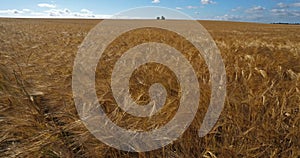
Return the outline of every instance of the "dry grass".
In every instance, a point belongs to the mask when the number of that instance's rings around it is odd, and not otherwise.
[[[84,126],[77,115],[72,96],[71,80],[73,63],[78,47],[91,28],[100,21],[84,20],[38,20],[0,19],[0,157],[7,157],[300,157],[300,151],[300,44],[300,26],[201,21],[202,25],[207,28],[215,40],[222,54],[226,67],[228,84],[225,107],[214,129],[205,138],[198,138],[197,131],[209,102],[210,94],[210,87],[208,71],[202,59],[192,58],[195,52],[188,45],[182,46],[178,39],[162,41],[186,52],[184,54],[193,64],[196,70],[201,88],[201,100],[196,118],[181,138],[170,145],[158,150],[145,153],[134,153],[122,152],[105,145],[92,136]],[[133,42],[138,43],[150,39],[143,39],[145,30],[133,32],[138,36],[124,35],[124,39],[129,39],[130,43],[115,41],[115,45],[107,51],[101,62],[108,67],[97,67],[106,70],[97,72],[97,91],[99,100],[103,105],[110,117],[120,126],[131,129],[148,130],[161,126],[174,116],[177,108],[179,89],[173,74],[168,68],[155,64],[149,64],[135,71],[130,81],[132,96],[140,103],[145,103],[149,101],[147,91],[152,82],[160,82],[167,87],[169,98],[167,106],[158,114],[151,118],[145,119],[136,118],[122,113],[113,100],[108,82],[110,78],[111,67],[122,52],[115,48],[121,47],[125,49],[131,48]],[[161,34],[158,29],[148,31],[167,39],[173,34]],[[142,80],[143,86],[138,84]]]

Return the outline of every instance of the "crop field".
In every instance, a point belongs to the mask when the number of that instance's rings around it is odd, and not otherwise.
[[[198,137],[198,132],[210,101],[211,87],[209,71],[202,57],[195,57],[195,51],[182,39],[158,29],[150,28],[133,31],[116,40],[109,46],[99,62],[96,73],[96,90],[99,102],[107,115],[113,122],[122,128],[141,131],[147,131],[159,128],[171,120],[178,109],[180,93],[180,87],[173,72],[163,65],[152,63],[145,64],[134,71],[129,81],[131,97],[139,104],[147,104],[150,100],[148,89],[154,83],[160,83],[166,87],[167,95],[166,104],[158,113],[148,118],[138,118],[125,113],[118,106],[112,94],[110,86],[112,68],[124,51],[142,42],[158,41],[170,45],[180,51],[191,63],[197,74],[201,93],[198,111],[196,117],[182,136],[172,143],[160,149],[148,152],[140,153],[120,151],[109,146],[96,139],[88,130],[78,116],[73,98],[72,87],[72,74],[74,62],[78,49],[90,30],[100,22],[100,20],[34,19],[8,19],[2,18],[0,24],[0,157],[167,157],[181,158],[186,157],[203,157],[207,158],[224,157],[300,157],[300,25],[292,25],[266,24],[212,21],[199,21],[209,32],[219,48],[225,65],[227,78],[227,92],[224,108],[218,121],[208,135],[202,138]]]

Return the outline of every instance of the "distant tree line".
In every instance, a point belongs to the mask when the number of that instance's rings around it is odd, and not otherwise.
[[[280,22],[276,23],[270,23],[273,24],[279,24],[292,25],[300,25],[300,23],[287,23]]]

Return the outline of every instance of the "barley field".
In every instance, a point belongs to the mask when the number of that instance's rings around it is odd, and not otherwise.
[[[143,153],[126,152],[118,150],[106,145],[94,137],[83,124],[77,113],[72,94],[72,74],[74,61],[78,48],[91,29],[98,24],[101,20],[33,19],[9,19],[1,18],[0,24],[0,157],[129,157],[203,157],[207,158],[224,157],[300,157],[300,25],[290,25],[247,23],[215,21],[199,21],[210,33],[220,50],[225,65],[227,76],[227,94],[224,108],[218,121],[210,133],[202,138],[198,138],[198,131],[210,101],[211,88],[209,72],[204,60],[200,57],[194,57],[197,52],[182,39],[158,29],[148,28],[134,31],[113,42],[108,48],[99,62],[96,74],[96,87],[97,95],[102,107],[112,121],[122,128],[143,131],[147,131],[161,127],[173,118],[178,108],[180,92],[180,87],[173,72],[165,66],[153,63],[146,64],[135,71],[130,80],[130,93],[138,104],[144,104],[149,102],[148,88],[154,83],[158,82],[163,84],[166,88],[168,96],[165,107],[157,114],[149,118],[138,118],[125,113],[119,108],[114,100],[110,87],[110,79],[113,66],[125,50],[130,49],[133,45],[154,40],[171,45],[182,52],[192,64],[197,73],[201,93],[199,107],[196,117],[188,129],[178,140],[160,149]],[[149,32],[154,38],[148,37]]]

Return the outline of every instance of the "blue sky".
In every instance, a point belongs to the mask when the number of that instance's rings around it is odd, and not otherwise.
[[[0,17],[42,17],[65,18],[109,18],[110,16],[122,11],[137,7],[150,6],[156,6],[165,7],[178,10],[187,14],[196,19],[222,20],[237,21],[270,22],[300,22],[300,0],[107,0],[103,1],[97,0],[30,0],[26,1],[22,0],[1,0],[0,11]]]

